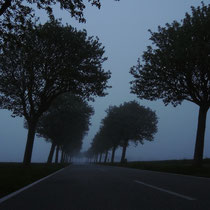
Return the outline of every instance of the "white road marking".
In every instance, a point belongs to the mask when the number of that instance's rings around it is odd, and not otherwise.
[[[37,184],[42,181],[58,173],[65,169],[66,168],[63,168],[51,174],[36,181],[31,184],[28,185],[16,191],[5,196],[1,198],[0,199],[0,203],[1,203],[16,195],[29,188],[35,185],[36,184]]]
[[[193,201],[191,200],[195,200],[197,199],[187,196],[174,192],[161,188],[148,184],[140,181],[135,180],[134,182],[147,186],[160,191],[165,192],[169,194],[171,194],[185,199],[189,200]]]

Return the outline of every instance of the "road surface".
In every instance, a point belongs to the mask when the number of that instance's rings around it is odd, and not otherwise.
[[[178,175],[156,172],[132,169],[116,167],[93,165],[71,165],[62,171],[39,183],[9,199],[0,204],[0,210],[189,210],[210,210],[210,179]]]

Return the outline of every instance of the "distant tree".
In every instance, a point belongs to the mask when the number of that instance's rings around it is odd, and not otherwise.
[[[121,133],[122,137],[121,142],[122,149],[121,163],[125,161],[126,150],[128,145],[129,145],[130,140],[136,144],[140,143],[143,144],[144,140],[151,141],[153,140],[154,136],[154,135],[157,131],[157,125],[158,121],[157,118],[156,113],[149,108],[144,108],[146,107],[139,105],[136,101],[132,101],[130,102],[126,102],[123,104],[119,106],[119,125],[121,129]]]
[[[121,141],[121,131],[118,113],[119,115],[118,109],[120,109],[116,106],[110,106],[106,111],[107,115],[106,116],[101,122],[101,126],[98,132],[93,139],[90,150],[96,155],[100,154],[105,153],[104,162],[105,164],[108,156],[108,152],[111,148],[112,150],[111,163],[115,162],[114,161],[115,152]]]
[[[70,26],[62,26],[59,22],[53,21],[40,26],[33,25],[29,25],[23,36],[16,35],[12,33],[5,42],[0,53],[0,99],[1,103],[0,107],[12,111],[14,116],[24,116],[28,124],[28,135],[24,158],[24,163],[29,164],[31,159],[34,137],[37,123],[42,114],[49,108],[53,100],[58,96],[66,92],[71,92],[72,94],[80,96],[89,100],[93,100],[95,96],[105,96],[104,90],[107,88],[107,81],[110,77],[110,72],[105,72],[102,68],[102,64],[107,58],[103,57],[104,49],[101,45],[98,40],[91,37],[87,37],[86,31],[78,31]]]
[[[198,124],[194,157],[194,164],[201,167],[203,156],[204,140],[205,132],[206,118],[210,103],[210,32],[209,28],[210,24],[210,5],[205,6],[203,2],[201,7],[192,7],[192,14],[187,13],[181,23],[175,21],[171,24],[166,24],[165,28],[159,26],[158,32],[150,32],[154,47],[149,46],[142,56],[143,63],[141,64],[139,59],[137,66],[132,67],[130,73],[134,76],[135,80],[131,82],[132,86],[130,91],[136,95],[141,99],[155,100],[162,99],[166,106],[171,103],[175,106],[182,103],[183,99],[197,104],[199,107],[199,111]]]
[[[83,138],[87,132],[89,128],[90,122],[90,118],[93,113],[93,108],[87,104],[88,103],[81,99],[70,94],[64,94],[56,98],[53,102],[48,111],[44,113],[38,122],[36,131],[39,136],[43,137],[47,140],[50,140],[52,144],[48,159],[48,163],[51,163],[54,152],[56,146],[62,146],[66,153],[69,155],[79,151],[81,147]]]
[[[99,131],[94,138],[91,146],[92,150],[96,155],[102,152],[107,151],[112,148],[112,156],[111,161],[113,164],[115,151],[118,146],[122,146],[123,150],[122,153],[121,162],[125,161],[126,150],[129,143],[131,141],[137,144],[139,142],[143,144],[144,140],[153,141],[154,135],[157,131],[157,122],[158,122],[157,118],[156,113],[151,110],[140,105],[135,101],[130,101],[132,102],[127,102],[123,104],[118,107],[114,106],[110,106],[107,111],[107,115],[102,121],[102,125]]]
[[[94,156],[94,152],[92,151],[92,147],[90,147],[85,153],[85,157],[86,157],[89,163],[93,162],[92,161]]]
[[[107,151],[110,149],[112,149],[111,162],[112,164],[114,162],[115,152],[118,146],[119,146],[122,139],[121,126],[120,122],[119,109],[117,106],[110,106],[106,111],[107,114],[105,118],[104,118],[101,123],[102,125],[101,131],[102,130],[104,137],[105,135]],[[107,158],[107,155],[106,156]]]
[[[112,158],[114,162],[114,154],[116,149],[119,144],[120,140],[118,138],[116,141],[115,137],[117,136],[117,131],[115,128],[115,124],[110,121],[113,119],[110,119],[110,114],[106,114],[108,115],[102,120],[100,129],[99,130],[94,137],[92,142],[91,145],[91,151],[96,155],[100,155],[100,161],[98,162],[101,162],[102,158],[102,154],[105,153],[104,163],[105,162],[107,161],[108,152],[112,147],[113,149],[113,158]],[[110,107],[109,109],[110,113],[113,107]],[[117,142],[118,139],[118,144]]]
[[[103,153],[105,149],[104,146],[103,141],[104,143],[103,138],[103,137],[100,133],[99,131],[98,133],[95,134],[97,135],[95,135],[91,144],[91,149],[96,158],[96,163],[98,160],[98,156]]]

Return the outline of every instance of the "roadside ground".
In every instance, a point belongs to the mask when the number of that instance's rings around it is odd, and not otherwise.
[[[19,189],[36,181],[54,172],[63,168],[69,164],[53,164],[37,163],[33,163],[29,166],[25,166],[21,163],[0,163],[0,198]]]

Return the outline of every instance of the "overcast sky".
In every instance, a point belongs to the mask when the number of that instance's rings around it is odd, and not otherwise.
[[[136,100],[142,105],[149,107],[157,113],[159,120],[158,127],[158,131],[153,142],[147,142],[143,145],[139,145],[136,147],[132,144],[128,147],[127,154],[127,160],[153,160],[193,158],[197,124],[198,112],[198,107],[194,104],[187,102],[183,102],[182,105],[175,108],[170,105],[165,107],[162,101],[151,102],[144,100],[140,100],[134,95],[130,93],[130,87],[129,83],[133,78],[129,73],[130,67],[137,64],[137,59],[141,56],[143,51],[146,50],[146,46],[152,44],[149,40],[150,35],[148,30],[157,31],[158,24],[164,27],[165,23],[170,23],[174,20],[179,20],[183,19],[186,12],[190,12],[190,6],[199,6],[201,1],[196,0],[122,0],[119,3],[112,0],[102,0],[102,8],[99,10],[88,5],[85,14],[87,20],[87,24],[81,24],[74,20],[65,12],[55,8],[55,13],[57,18],[62,18],[62,23],[67,23],[79,29],[86,29],[89,36],[98,36],[101,42],[105,47],[106,55],[109,59],[104,64],[104,69],[112,71],[112,77],[109,83],[112,87],[108,91],[109,95],[103,98],[96,98],[95,102],[90,104],[95,108],[95,115],[92,117],[90,130],[83,143],[83,151],[89,147],[93,137],[99,128],[101,119],[105,116],[105,110],[111,105],[119,105],[125,101]],[[22,161],[25,147],[27,131],[23,127],[23,118],[11,118],[11,113],[5,110],[0,110],[0,161]],[[51,145],[40,138],[36,138],[33,151],[32,160],[35,162],[46,161],[50,146]],[[210,119],[209,115],[207,118],[204,157],[210,157],[210,133],[209,131]],[[41,18],[43,24],[47,19],[43,12],[38,12]],[[121,149],[118,149],[116,159],[121,155]],[[208,0],[204,0],[205,4],[210,2]]]

